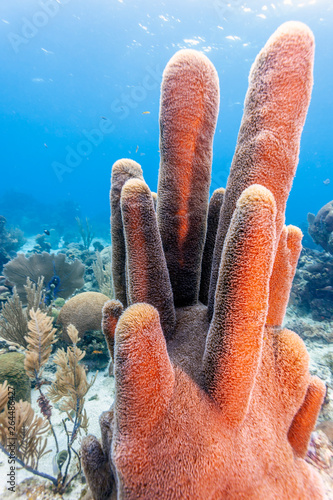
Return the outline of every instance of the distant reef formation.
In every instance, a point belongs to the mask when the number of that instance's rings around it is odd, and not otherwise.
[[[7,229],[6,227],[7,219],[2,215],[0,215],[0,273],[2,273],[3,267],[14,255],[15,257],[15,252],[24,244],[25,240],[24,236],[22,231],[16,228]]]
[[[311,314],[312,318],[317,321],[333,321],[333,257],[330,253],[322,252],[306,248],[303,248],[298,264],[292,288],[290,303],[298,308],[300,313]]]
[[[310,213],[308,215],[308,222],[309,224],[308,231],[310,235],[316,244],[320,245],[323,249],[333,255],[333,200],[326,204],[318,211],[317,215]]]

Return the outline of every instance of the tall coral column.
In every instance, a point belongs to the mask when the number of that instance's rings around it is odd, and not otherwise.
[[[242,191],[252,184],[262,184],[273,193],[277,206],[277,242],[283,226],[285,207],[297,166],[301,134],[310,100],[313,81],[314,40],[311,30],[305,29],[303,23],[289,22],[279,27],[259,53],[250,71],[249,85],[244,104],[244,113],[238,137],[237,145],[231,167],[221,212],[214,253],[208,303],[209,313],[213,314],[215,292],[220,261],[225,238],[236,203]]]
[[[193,50],[183,50],[175,54],[168,63],[163,74],[162,91],[160,107],[160,141],[161,161],[159,173],[157,200],[157,217],[171,282],[176,306],[192,305],[197,302],[199,293],[202,255],[205,241],[207,213],[212,161],[212,147],[219,106],[219,82],[215,68],[205,56]]]
[[[140,168],[123,160],[114,166],[111,202],[115,227],[112,232],[113,240],[117,238],[114,267],[117,284],[117,299],[104,305],[103,329],[113,358],[116,393],[113,407],[100,416],[102,443],[90,435],[82,441],[83,467],[95,500],[117,499],[128,500],[322,500],[323,492],[319,476],[303,458],[324,396],[324,384],[309,373],[309,357],[303,342],[297,335],[281,326],[301,245],[301,233],[296,227],[284,227],[284,210],[296,166],[301,132],[310,98],[313,61],[313,35],[302,23],[286,23],[277,30],[260,53],[252,67],[243,120],[227,189],[215,193],[208,211],[208,192],[212,153],[212,142],[217,113],[218,97],[216,72],[206,57],[193,51],[180,51],[170,60],[163,77],[160,116],[161,140],[161,160],[156,213],[153,197],[141,176]],[[124,311],[119,301],[122,295],[126,301]],[[206,306],[211,267],[209,302]]]

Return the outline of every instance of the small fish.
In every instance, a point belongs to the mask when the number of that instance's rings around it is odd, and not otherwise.
[[[328,178],[322,182],[326,185],[330,184],[330,179]]]
[[[320,289],[316,289],[316,291],[331,292],[332,294],[333,290],[333,287],[329,285],[325,287]]]
[[[106,120],[108,119],[104,116],[100,117],[104,120]]]
[[[137,145],[135,152],[136,154],[138,152],[139,146]]]
[[[46,50],[48,49],[42,48],[41,49],[42,51],[47,54],[54,54],[54,52],[50,51]]]
[[[44,233],[47,235],[50,235],[50,231],[48,229],[44,229]]]
[[[93,354],[103,354],[103,351],[99,350],[95,350],[94,349]]]
[[[142,112],[143,116],[145,114],[150,114],[150,111],[146,111]]]
[[[47,148],[48,148],[48,146],[45,142],[44,144],[44,147]]]

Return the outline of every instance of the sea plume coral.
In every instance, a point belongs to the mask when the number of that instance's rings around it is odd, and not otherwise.
[[[218,106],[218,83],[215,71],[208,59],[194,51],[181,51],[172,58],[163,75],[160,117],[161,129],[161,164],[155,216],[153,198],[136,163],[130,170],[130,160],[121,160],[113,167],[112,181],[117,187],[117,197],[111,187],[111,209],[117,217],[117,232],[112,232],[113,239],[121,234],[122,248],[113,258],[113,265],[123,284],[115,288],[116,299],[103,307],[103,329],[113,356],[116,390],[114,407],[101,415],[102,445],[90,435],[83,441],[82,454],[84,469],[95,500],[101,500],[116,495],[121,499],[322,499],[323,493],[319,478],[303,459],[324,394],[324,385],[309,373],[309,359],[304,343],[297,335],[281,326],[300,246],[300,233],[294,228],[284,228],[284,208],[297,163],[300,135],[310,98],[314,43],[312,33],[302,23],[286,23],[279,28],[259,54],[252,68],[244,116],[232,169],[217,222],[217,211],[212,208],[207,237],[208,267],[215,245],[208,306],[198,301],[199,294],[207,298],[208,287],[199,280],[208,280],[211,273],[201,272],[205,240],[212,141]],[[277,278],[281,274],[282,294],[278,293]],[[123,296],[129,307],[121,311]]]
[[[28,331],[29,311],[32,309],[37,310],[38,308],[51,315],[51,308],[45,304],[45,292],[43,287],[44,283],[43,278],[38,278],[37,283],[33,283],[28,277],[25,285],[23,285],[27,307],[24,308],[15,287],[12,295],[2,308],[0,318],[0,338],[4,339],[9,343],[17,344],[24,348],[27,346],[26,335]]]
[[[8,403],[4,410],[0,415],[0,449],[5,450],[11,449],[13,441],[15,444],[15,451],[13,454],[20,465],[25,464],[27,469],[31,471],[36,468],[41,457],[47,453],[46,449],[47,443],[46,433],[49,431],[49,424],[46,419],[37,416],[29,403],[21,400],[17,402],[12,401],[8,408]],[[4,384],[0,389],[0,392],[3,391]],[[11,431],[14,427],[15,431]]]

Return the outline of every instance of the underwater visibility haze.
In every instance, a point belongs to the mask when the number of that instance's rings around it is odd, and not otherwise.
[[[220,110],[214,143],[212,190],[225,184],[235,147],[247,85],[249,70],[257,53],[277,27],[286,20],[304,21],[314,32],[316,43],[313,96],[302,137],[300,161],[287,209],[287,223],[305,223],[308,211],[315,213],[333,197],[331,174],[332,142],[332,99],[331,86],[333,9],[329,0],[268,2],[260,1],[160,1],[54,0],[13,0],[2,2],[0,27],[2,40],[1,63],[2,70],[1,117],[3,162],[0,201],[3,194],[12,193],[2,203],[19,203],[21,193],[54,207],[61,202],[70,201],[78,204],[84,218],[104,213],[103,221],[107,222],[107,204],[111,166],[118,158],[127,157],[138,161],[143,167],[146,180],[152,190],[156,191],[159,160],[159,94],[163,69],[172,55],[181,48],[192,48],[204,52],[214,64],[219,75],[221,96]],[[5,215],[11,224],[11,214],[8,206]],[[28,197],[21,208],[30,203]]]

